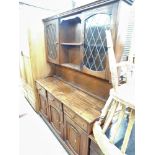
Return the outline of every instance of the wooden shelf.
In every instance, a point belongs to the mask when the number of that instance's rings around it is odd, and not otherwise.
[[[70,63],[65,63],[63,64],[60,65],[66,67],[73,69],[78,70],[80,70],[80,65],[78,65]]]
[[[79,46],[83,44],[81,43],[61,43],[61,45],[63,45],[66,46],[64,45],[69,46]]]

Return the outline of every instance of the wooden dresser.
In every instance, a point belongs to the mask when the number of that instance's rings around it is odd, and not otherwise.
[[[36,82],[37,87],[40,98],[40,106],[41,104],[40,110],[41,114],[46,121],[50,126],[57,134],[57,137],[66,143],[66,144],[71,151],[75,154],[85,155],[88,154],[89,142],[89,136],[92,132],[92,130],[93,122],[99,117],[100,113],[101,110],[104,105],[105,101],[95,98],[80,90],[79,90],[57,78],[53,77],[49,77],[44,79],[38,80]]]
[[[122,52],[127,60],[126,52],[128,51],[125,49],[130,49],[130,45],[125,43],[126,38],[131,37],[131,31],[128,33],[129,20],[123,20],[130,16],[132,0],[100,0],[78,8],[44,19],[43,20],[44,26],[45,42],[47,62],[51,65],[52,71],[51,76],[43,79],[36,80],[36,85],[38,92],[38,96],[40,100],[40,113],[42,117],[59,140],[69,153],[69,154],[80,155],[100,155],[102,154],[95,141],[92,134],[92,129],[94,121],[99,117],[101,109],[102,109],[109,95],[109,91],[111,87],[110,81],[111,81],[109,69],[107,45],[105,32],[104,28],[110,25],[114,47],[116,59],[119,63],[122,57]]]

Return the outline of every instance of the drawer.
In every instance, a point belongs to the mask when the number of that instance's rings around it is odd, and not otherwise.
[[[85,121],[70,109],[65,106],[64,107],[64,113],[67,115],[77,124],[84,130],[87,132],[87,122]]]
[[[36,87],[38,90],[42,88],[43,87],[39,86],[41,85],[36,82]]]
[[[38,89],[39,94],[45,97],[46,97],[46,90],[45,89],[41,87],[42,88]]]
[[[48,103],[55,108],[62,111],[62,103],[55,98],[54,96],[49,93],[48,94]]]
[[[74,118],[76,114],[71,110],[65,106],[64,107],[64,113],[68,115],[70,118]]]
[[[50,101],[54,101],[55,97],[48,92],[47,91],[48,95],[48,100]]]

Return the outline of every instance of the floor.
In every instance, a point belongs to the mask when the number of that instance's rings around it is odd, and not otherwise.
[[[27,100],[24,97],[22,93],[20,96],[20,111],[19,115],[20,131],[20,155],[68,155],[68,153],[66,151],[59,142],[41,118],[32,108],[29,104]]]

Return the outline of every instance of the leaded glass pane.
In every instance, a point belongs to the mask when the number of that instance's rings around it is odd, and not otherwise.
[[[110,16],[106,14],[96,14],[90,17],[85,20],[84,46],[84,50],[83,64],[88,68],[95,71],[103,71],[105,68],[105,57],[107,53],[107,45],[106,38],[105,29],[110,23]]]
[[[56,25],[55,24],[51,24],[46,27],[47,42],[48,54],[52,59],[56,59],[57,55],[56,48]]]

